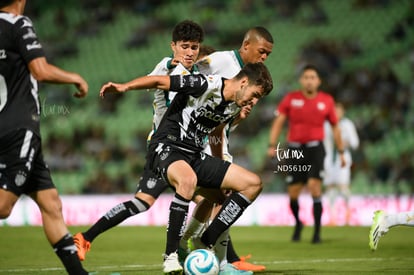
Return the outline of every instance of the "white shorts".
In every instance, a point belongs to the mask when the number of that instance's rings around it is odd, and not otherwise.
[[[350,184],[351,176],[351,170],[352,160],[349,154],[345,154],[346,165],[345,167],[341,167],[339,158],[334,162],[331,161],[331,156],[326,156],[324,166],[325,168],[323,182],[326,186],[335,184],[336,185],[348,185]]]

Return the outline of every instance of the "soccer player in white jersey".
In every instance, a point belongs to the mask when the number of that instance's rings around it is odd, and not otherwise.
[[[144,167],[144,171],[137,187],[137,191],[133,199],[119,204],[111,209],[86,231],[77,233],[74,237],[76,245],[78,249],[78,256],[80,260],[84,260],[87,253],[90,249],[92,241],[100,234],[119,224],[128,218],[148,210],[163,191],[168,187],[167,183],[152,172],[148,167]],[[203,41],[204,35],[203,29],[193,21],[185,20],[177,24],[174,28],[172,34],[171,48],[173,52],[173,56],[163,58],[149,75],[188,75],[198,73],[197,67],[194,64],[198,57],[201,42]],[[157,130],[160,122],[165,112],[170,104],[175,93],[167,90],[159,89],[155,89],[153,107],[154,107],[153,128],[149,136],[149,140],[152,134]]]
[[[337,151],[335,148],[332,129],[327,121],[324,126],[325,134],[324,143],[326,154],[324,162],[325,172],[323,181],[326,188],[326,192],[329,199],[330,206],[331,222],[332,225],[336,224],[335,221],[337,217],[334,206],[336,198],[340,195],[344,197],[347,209],[346,220],[348,224],[349,215],[348,208],[348,204],[350,193],[351,170],[352,162],[351,150],[356,150],[359,145],[359,138],[354,123],[349,118],[345,117],[345,109],[342,103],[336,103],[335,108],[336,114],[339,121],[338,123],[344,148],[344,155],[346,162],[345,166],[341,167],[340,159]]]
[[[410,211],[395,213],[387,213],[382,210],[378,210],[374,212],[373,222],[369,234],[369,247],[374,251],[376,250],[379,242],[379,239],[383,236],[388,232],[390,228],[397,226],[407,226],[414,227],[414,211]]]
[[[200,72],[204,74],[215,74],[220,75],[226,78],[232,78],[239,72],[246,63],[264,62],[272,52],[273,44],[273,38],[269,31],[263,27],[258,26],[250,29],[246,32],[241,46],[238,50],[222,51],[215,52],[197,62]],[[222,261],[221,266],[225,265],[227,260],[240,270],[263,271],[266,267],[262,265],[255,265],[246,261],[246,257],[238,257],[228,236],[227,231],[219,240],[216,246],[217,254]],[[212,208],[212,203],[207,200],[203,200],[197,208],[189,222],[180,245],[181,249],[185,249],[189,238],[201,231],[209,216],[204,214],[210,213],[205,208]],[[236,119],[227,124],[223,131],[221,143],[222,159],[232,162],[233,158],[228,149],[228,140],[230,132],[236,128],[240,120]],[[247,117],[251,110],[251,106],[246,106],[241,110]],[[212,154],[210,145],[205,149],[205,153]],[[213,146],[218,144],[209,144]],[[217,141],[214,138],[213,142]]]

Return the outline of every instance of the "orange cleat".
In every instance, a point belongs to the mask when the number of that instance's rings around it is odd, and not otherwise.
[[[74,235],[74,241],[77,248],[77,251],[78,257],[80,260],[81,261],[85,260],[86,254],[88,252],[89,252],[91,244],[89,241],[85,240],[82,233],[78,233]]]
[[[265,266],[261,265],[257,265],[247,262],[247,260],[251,258],[251,256],[250,254],[246,256],[241,256],[239,261],[234,262],[230,263],[233,264],[238,270],[242,270],[256,272],[260,272],[265,270],[266,268]]]

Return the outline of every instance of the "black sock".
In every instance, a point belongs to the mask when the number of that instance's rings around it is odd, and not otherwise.
[[[179,242],[183,235],[186,223],[190,200],[188,200],[176,193],[170,205],[169,221],[167,227],[167,240],[165,254],[168,255],[172,253],[177,251],[179,246]]]
[[[55,252],[60,259],[69,275],[87,275],[88,273],[83,267],[78,257],[77,252],[76,246],[75,246],[73,238],[70,234],[66,234],[63,238],[53,245],[53,248]]]
[[[249,206],[251,202],[243,195],[239,193],[232,193],[224,202],[221,209],[205,232],[203,234],[201,238],[202,242],[209,247],[213,247],[221,233],[227,229],[241,216],[245,209]]]
[[[145,201],[135,198],[131,200],[117,205],[110,210],[103,216],[87,231],[83,235],[86,240],[92,242],[98,235],[107,230],[119,224],[128,218],[142,212],[148,211],[149,205]]]
[[[321,199],[320,197],[316,198],[313,198],[313,206],[314,224],[314,235],[320,236],[318,235],[320,234],[321,222],[322,211],[323,209]]]
[[[235,261],[240,261],[240,258],[235,251],[231,241],[230,234],[229,236],[227,248],[227,261],[230,263],[237,262]]]
[[[301,223],[300,222],[299,217],[299,207],[298,200],[296,199],[290,199],[290,208],[292,212],[292,213],[294,216],[296,223],[297,224]]]

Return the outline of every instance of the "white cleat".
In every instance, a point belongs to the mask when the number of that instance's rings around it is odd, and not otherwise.
[[[183,268],[179,262],[178,254],[175,252],[168,255],[164,255],[163,272],[164,274],[173,275],[182,275],[183,273]]]
[[[385,212],[381,210],[378,210],[374,212],[373,222],[369,233],[369,247],[374,251],[376,250],[379,242],[379,239],[388,232],[389,228],[386,222],[385,216],[386,216]]]

